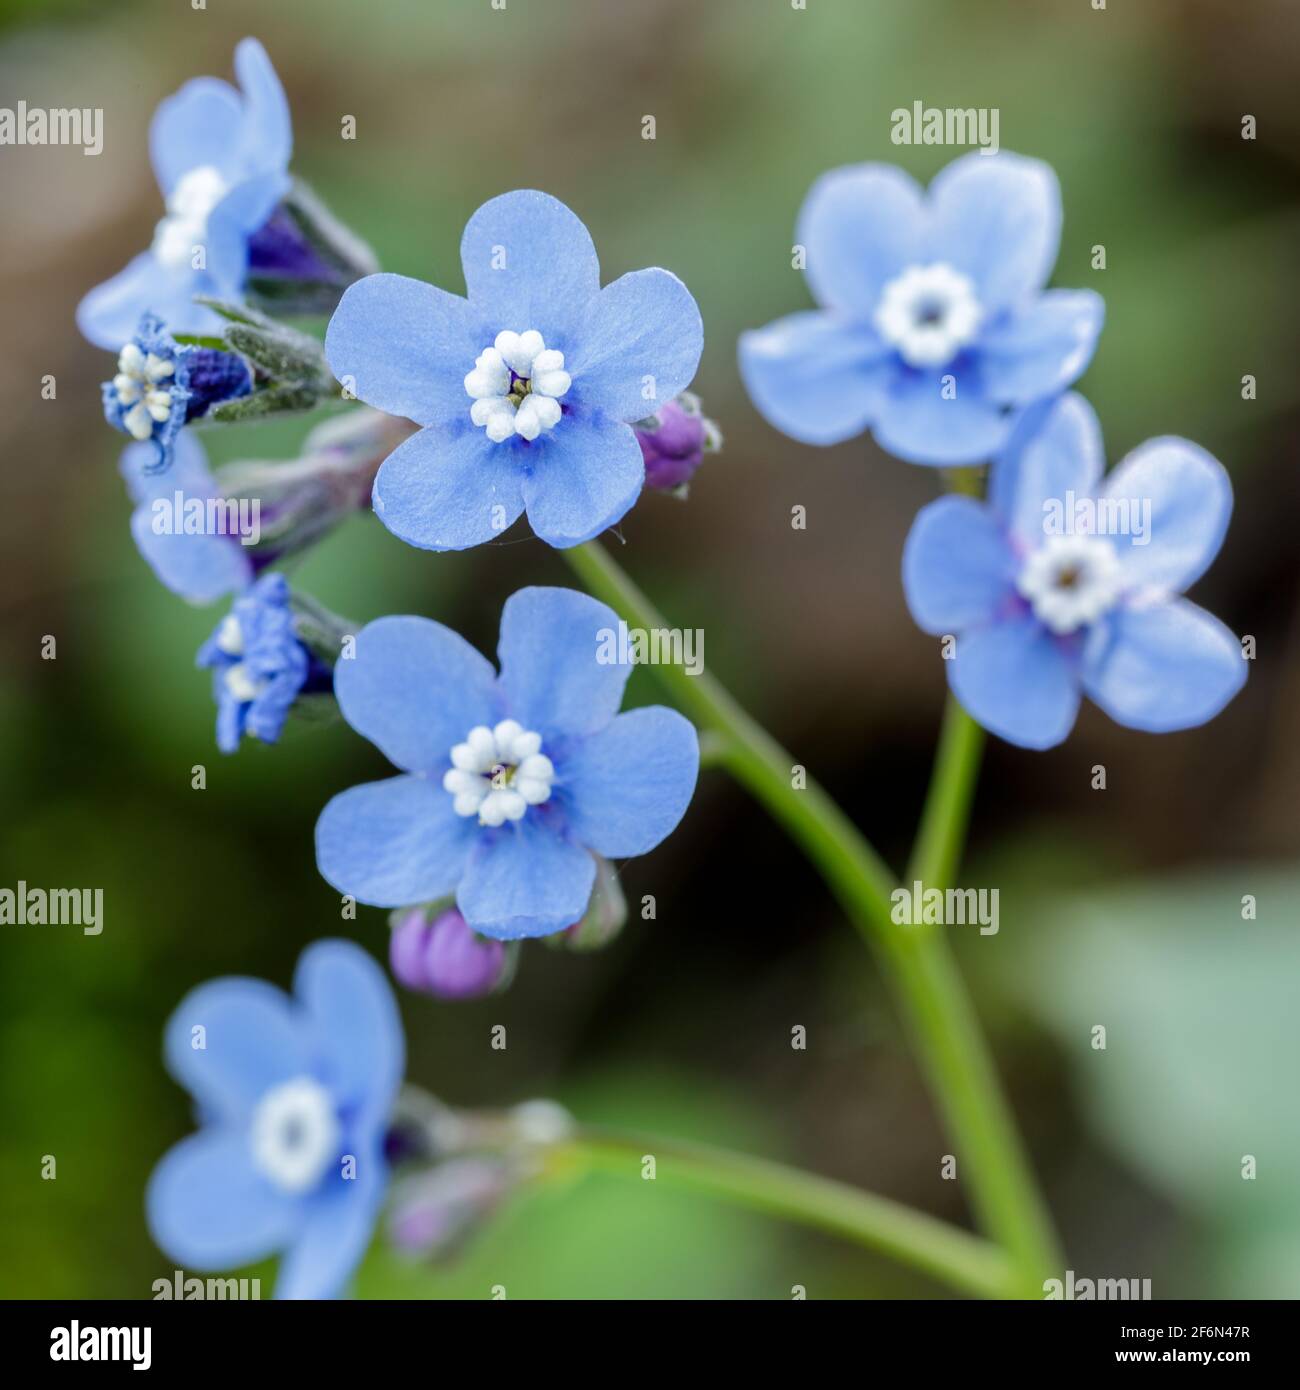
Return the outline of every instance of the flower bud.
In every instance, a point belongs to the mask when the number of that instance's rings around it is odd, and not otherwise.
[[[295,180],[287,196],[249,240],[249,293],[262,305],[283,314],[331,313],[348,284],[379,269],[378,261],[370,247],[337,219],[301,180]]]
[[[489,1217],[514,1186],[516,1179],[513,1165],[498,1157],[472,1156],[445,1160],[430,1169],[398,1180],[393,1187],[387,1233],[393,1246],[407,1256],[428,1259],[444,1258],[456,1252]]]
[[[513,972],[514,955],[505,944],[474,934],[459,911],[452,907],[430,918],[427,908],[414,908],[396,915],[390,942],[390,964],[396,978],[409,988],[445,1000],[478,998],[504,987]]]
[[[577,924],[544,939],[550,944],[578,951],[599,949],[609,944],[621,931],[627,920],[627,903],[613,865],[602,856],[596,855],[597,872],[587,911]]]
[[[321,422],[307,435],[300,458],[291,461],[247,460],[227,465],[217,471],[217,482],[222,498],[255,502],[260,520],[260,536],[253,548],[256,563],[263,566],[312,545],[352,513],[370,506],[374,478],[385,457],[413,431],[409,424],[368,408],[357,408]]]
[[[715,424],[702,415],[699,398],[688,392],[682,392],[653,415],[636,423],[634,428],[645,464],[646,485],[654,489],[684,493],[686,485],[702,462],[705,452],[717,452],[721,446],[721,436]]]

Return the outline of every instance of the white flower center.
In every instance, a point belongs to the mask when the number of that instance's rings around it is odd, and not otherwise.
[[[875,326],[885,341],[897,349],[903,360],[913,367],[934,367],[946,364],[977,335],[983,314],[972,281],[944,261],[922,266],[912,266],[884,286],[874,317]]]
[[[231,612],[222,621],[217,634],[216,641],[218,648],[227,655],[236,656],[242,655],[244,647],[242,630],[238,618]]]
[[[1020,593],[1029,600],[1038,619],[1053,633],[1062,635],[1095,622],[1115,604],[1123,588],[1123,576],[1119,559],[1111,540],[1094,536],[1050,536],[1043,546],[1026,559],[1016,583]]]
[[[166,384],[175,372],[175,363],[152,353],[145,354],[136,343],[127,343],[121,351],[118,360],[118,371],[111,382],[118,401],[124,409],[123,423],[130,434],[137,440],[146,440],[151,437],[155,423],[163,423],[169,418],[172,408],[171,392]]]
[[[223,678],[227,691],[238,703],[250,703],[262,693],[268,683],[254,676],[245,663],[241,662],[227,668]]]
[[[468,733],[466,740],[451,749],[452,766],[443,777],[443,786],[453,797],[453,808],[460,817],[477,816],[481,825],[494,826],[522,819],[529,805],[540,805],[550,798],[555,771],[550,759],[541,752],[541,735],[524,729],[517,721],[506,719],[492,728],[477,726]]]
[[[190,262],[195,247],[204,243],[209,215],[230,189],[216,167],[205,165],[191,170],[182,176],[166,200],[167,214],[157,224],[152,250],[157,260],[169,268],[178,268]]]
[[[464,379],[465,391],[474,400],[470,413],[474,425],[484,428],[489,439],[500,443],[516,435],[530,441],[559,423],[562,412],[559,400],[571,387],[571,377],[564,369],[564,353],[546,348],[542,335],[532,328],[521,334],[506,330],[498,334],[492,347],[487,348],[477,357],[475,368]]]
[[[336,1109],[328,1091],[316,1081],[304,1075],[273,1088],[262,1097],[252,1117],[250,1139],[253,1161],[257,1168],[278,1187],[291,1194],[302,1194],[316,1185],[337,1156],[341,1135]]]

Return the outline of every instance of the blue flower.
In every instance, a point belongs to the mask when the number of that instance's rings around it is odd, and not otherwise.
[[[328,686],[328,669],[314,659],[299,639],[295,629],[288,582],[281,573],[266,574],[236,600],[230,612],[198,651],[197,665],[213,669],[213,694],[217,707],[217,743],[222,752],[235,753],[245,733],[270,744],[278,740],[290,708],[310,680],[314,687]]]
[[[611,610],[588,596],[566,589],[528,588],[515,593],[504,606],[498,649],[500,672],[453,631],[426,619],[404,616],[373,621],[358,634],[354,658],[338,661],[335,690],[346,722],[376,744],[405,775],[352,788],[329,801],[316,826],[317,859],[322,875],[339,890],[373,906],[397,907],[432,901],[454,893],[460,912],[474,932],[501,940],[551,934],[578,922],[587,908],[596,873],[594,854],[618,858],[648,853],[675,828],[689,803],[698,773],[698,744],[694,728],[674,711],[654,706],[618,714],[631,665],[617,660],[618,619]]]
[[[150,127],[150,158],[167,207],[149,250],[135,257],[121,273],[87,293],[77,309],[78,328],[95,345],[116,351],[131,338],[143,314],[153,312],[165,320],[177,334],[207,334],[217,331],[223,322],[211,309],[192,303],[195,294],[238,299],[247,275],[250,238],[270,217],[291,184],[287,171],[292,148],[290,116],[283,89],[261,44],[248,37],[235,50],[235,69],[243,95],[218,78],[195,78],[158,106]]]
[[[130,528],[138,549],[164,586],[192,603],[204,604],[246,587],[254,576],[254,555],[232,528],[214,529],[204,520],[202,525],[190,524],[191,511],[227,506],[210,471],[203,447],[190,431],[182,431],[173,442],[173,464],[165,472],[157,468],[157,449],[154,443],[132,443],[123,451],[119,466],[135,505]]]
[[[1010,742],[1036,749],[1051,747],[1069,735],[1083,692],[1119,723],[1148,732],[1168,732],[1202,724],[1217,714],[1245,683],[1246,666],[1238,640],[1222,623],[1180,595],[1204,572],[1220,548],[1232,509],[1231,487],[1224,467],[1197,446],[1169,436],[1140,445],[1103,480],[1104,456],[1096,413],[1074,393],[1029,411],[1007,451],[991,468],[988,503],[951,495],[924,507],[913,524],[903,555],[903,580],[911,613],[927,633],[956,635],[955,656],[946,663],[952,691],[973,719]]]
[[[741,336],[739,358],[743,377],[756,406],[777,429],[805,443],[829,446],[871,429],[879,446],[908,461],[933,466],[985,461],[1005,446],[1022,407],[1062,392],[1087,369],[1103,322],[1104,302],[1092,291],[1043,290],[1057,257],[1061,217],[1059,188],[1049,166],[1017,155],[971,153],[946,166],[925,194],[907,174],[892,166],[868,164],[833,170],[815,183],[800,214],[797,236],[806,253],[806,276],[821,309],[796,313]]]
[[[133,338],[120,350],[117,375],[102,385],[103,407],[108,424],[142,442],[150,439],[157,448],[156,469],[165,469],[170,463],[176,437],[186,423],[202,416],[214,403],[247,395],[253,387],[249,370],[239,354],[211,348],[178,345],[155,315],[144,314]]]
[[[155,1243],[182,1267],[220,1271],[281,1254],[277,1298],[332,1298],[341,1294],[367,1247],[389,1179],[383,1148],[389,1115],[404,1069],[404,1043],[396,1006],[383,973],[366,952],[344,940],[325,940],[308,947],[296,968],[293,999],[260,980],[232,977],[208,982],[189,993],[166,1025],[164,1050],[169,1071],[195,1097],[202,1127],[167,1152],[153,1172],[146,1195],[147,1218]]]
[[[375,482],[374,510],[395,536],[427,550],[459,550],[496,538],[525,511],[536,535],[558,548],[582,543],[618,521],[633,505],[644,483],[645,465],[631,424],[673,399],[694,377],[702,347],[702,324],[696,303],[682,282],[662,268],[631,272],[601,290],[596,252],[586,227],[566,206],[539,191],[518,191],[490,200],[469,219],[460,247],[468,299],[403,276],[381,273],[356,282],[346,291],[329,325],[325,351],[336,376],[365,402],[424,426],[386,460]]]

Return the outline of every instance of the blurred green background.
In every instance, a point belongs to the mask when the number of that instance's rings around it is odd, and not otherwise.
[[[705,628],[707,663],[840,800],[896,865],[903,863],[923,791],[945,684],[937,652],[906,616],[897,570],[906,527],[939,481],[859,442],[822,452],[782,439],[747,405],[734,364],[737,333],[809,302],[789,251],[798,204],[817,173],[841,163],[887,158],[928,179],[955,151],[889,144],[890,111],[913,104],[999,107],[1002,146],[1051,161],[1062,182],[1066,222],[1055,283],[1104,293],[1108,324],[1083,388],[1100,412],[1112,461],[1149,435],[1183,433],[1218,454],[1234,476],[1238,506],[1223,554],[1194,596],[1259,645],[1248,688],[1210,727],[1160,739],[1122,730],[1088,709],[1068,744],[1044,756],[993,744],[987,758],[964,881],[1001,889],[1001,932],[955,942],[1078,1274],[1151,1278],[1158,1296],[1300,1296],[1300,944],[1300,628],[1297,624],[1297,250],[1300,240],[1297,8],[1284,0],[1034,0],[637,0],[315,0],[212,0],[198,12],[182,0],[0,0],[0,105],[103,107],[105,150],[0,148],[0,612],[0,885],[102,886],[107,924],[97,939],[63,928],[0,928],[0,1295],[144,1297],[171,1265],[147,1239],[141,1193],[155,1158],[190,1127],[188,1100],[160,1067],[160,1027],[187,988],[215,974],[257,974],[284,985],[307,941],[342,932],[384,955],[385,914],[345,922],[313,863],[311,827],[332,792],[383,772],[382,756],[342,724],[219,756],[207,683],[192,655],[222,610],[191,610],[157,585],[135,551],[97,391],[111,360],[78,339],[76,300],[147,244],[161,208],[145,150],[152,106],[192,74],[227,76],[239,36],[262,38],[290,93],[298,171],[399,270],[459,290],[459,230],[480,201],[513,187],[539,186],[567,201],[592,228],[606,277],[662,263],[692,286],[707,326],[698,388],[728,445],[698,476],[688,504],[647,495],[623,524],[618,556],[678,625]],[[412,1078],[456,1104],[491,1105],[554,1095],[584,1118],[735,1144],[792,1161],[965,1221],[960,1187],[939,1177],[947,1146],[873,965],[807,866],[760,812],[718,774],[708,774],[680,831],[622,876],[630,899],[654,892],[659,915],[588,958],[530,947],[508,995],[460,1007],[403,994]],[[517,1198],[454,1266],[434,1272],[374,1251],[359,1286],[373,1296],[563,1297],[831,1297],[944,1296],[938,1285],[850,1247],[630,1177],[595,1176]],[[300,565],[295,581],[358,620],[403,610],[439,617],[490,651],[502,600],[523,582],[570,582],[564,564],[522,530],[467,555],[425,555],[359,516]],[[206,436],[215,460],[294,453],[302,420]],[[807,507],[808,531],[790,530],[792,505]]]

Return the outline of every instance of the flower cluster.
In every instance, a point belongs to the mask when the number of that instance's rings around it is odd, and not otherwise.
[[[1121,723],[1154,733],[1190,728],[1214,717],[1245,683],[1241,646],[1225,626],[1179,596],[1207,567],[1222,543],[1232,505],[1227,473],[1217,461],[1185,439],[1153,439],[1104,480],[1100,429],[1090,405],[1066,389],[1087,369],[1103,323],[1104,305],[1091,291],[1044,290],[1059,248],[1061,213],[1058,183],[1048,166],[1016,155],[973,153],[950,163],[924,193],[907,175],[890,166],[866,165],[832,171],[816,182],[800,214],[799,237],[818,310],[800,312],[741,337],[740,368],[755,404],[778,429],[803,442],[834,445],[869,428],[882,448],[908,461],[931,466],[990,463],[987,502],[949,496],[922,509],[905,544],[902,581],[917,625],[954,642],[947,665],[951,690],[973,719],[1011,743],[1042,750],[1063,741],[1073,726],[1083,692]],[[1114,529],[1138,507],[1150,523],[1140,534]],[[1076,525],[1079,501],[1093,505]]]
[[[292,136],[285,95],[264,51],[250,38],[235,51],[240,89],[200,78],[159,106],[149,142],[166,209],[149,250],[82,301],[77,320],[89,340],[118,354],[102,399],[108,423],[132,438],[121,457],[136,544],[162,583],[189,602],[234,601],[197,656],[212,673],[219,748],[233,753],[246,735],[269,744],[318,696],[385,755],[397,773],[338,793],[320,812],[314,840],[320,875],[353,902],[393,909],[387,956],[396,979],[440,1000],[481,998],[509,982],[524,937],[582,950],[608,943],[627,919],[615,861],[651,852],[681,823],[695,791],[701,756],[695,727],[667,707],[621,709],[630,666],[607,652],[619,615],[571,589],[524,587],[504,603],[495,666],[453,630],[424,616],[383,616],[354,632],[272,568],[368,506],[393,535],[426,551],[460,550],[496,539],[521,517],[553,548],[575,548],[622,520],[645,488],[681,494],[721,437],[690,390],[704,343],[699,307],[681,279],[659,267],[628,273],[603,286],[593,240],[577,215],[547,193],[524,189],[490,199],[469,218],[460,246],[465,296],[376,268],[368,250],[288,174]],[[1246,670],[1234,635],[1183,596],[1222,545],[1233,501],[1225,469],[1198,447],[1175,437],[1149,441],[1107,475],[1093,409],[1070,389],[1091,362],[1104,317],[1098,294],[1046,288],[1061,240],[1060,190],[1045,164],[1004,154],[958,158],[924,191],[900,170],[872,164],[833,171],[815,183],[800,215],[797,250],[817,305],[741,337],[740,371],[759,411],[795,440],[828,446],[869,430],[884,450],[919,465],[987,465],[987,497],[944,496],[918,513],[903,550],[903,591],[918,626],[951,642],[950,687],[970,716],[1011,743],[1042,750],[1067,737],[1084,693],[1124,725],[1159,733],[1208,721],[1240,690]],[[281,1253],[278,1293],[291,1297],[339,1294],[365,1249],[395,1163],[418,1151],[417,1171],[400,1178],[391,1232],[407,1248],[444,1250],[505,1196],[568,1122],[554,1107],[522,1107],[481,1130],[429,1103],[412,1128],[397,1101],[404,1049],[393,997],[373,960],[348,942],[320,942],[302,956],[293,1000],[254,980],[220,980],[193,991],[166,1027],[167,1065],[198,1101],[203,1127],[162,1159],[148,1187],[148,1218],[157,1243],[180,1263],[211,1270]],[[347,409],[314,427],[294,462],[244,461],[213,472],[193,429],[318,405],[337,394]],[[323,342],[262,312],[272,300],[286,313],[334,308]]]

